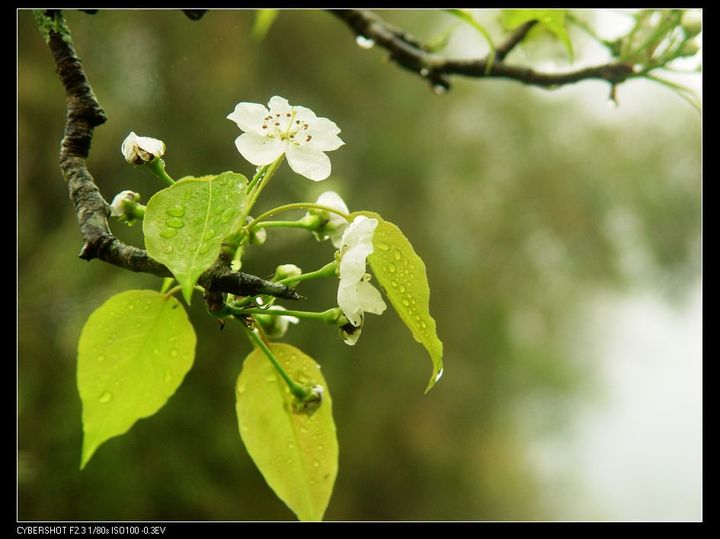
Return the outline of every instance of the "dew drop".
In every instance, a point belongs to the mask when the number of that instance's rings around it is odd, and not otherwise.
[[[396,260],[401,260],[402,256],[400,252],[396,250],[393,255]]]
[[[397,269],[395,265],[394,264],[390,264],[387,266],[387,270],[391,273],[394,273],[396,270]]]
[[[236,393],[239,395],[243,394],[246,390],[246,385],[245,384],[237,386]],[[247,428],[243,426],[242,428],[244,429]]]
[[[313,465],[315,468],[319,468],[320,466],[320,461],[316,459],[313,461]]]
[[[176,357],[178,356],[178,352],[175,348],[171,349],[170,354],[172,357]]]
[[[166,213],[172,217],[182,217],[185,213],[184,207],[180,205],[176,205],[171,207],[166,210]]]
[[[168,227],[175,228],[180,229],[178,228],[183,228],[185,224],[183,220],[177,217],[171,217],[166,220],[165,223]]]
[[[177,234],[177,230],[173,228],[166,228],[160,232],[160,236],[164,238],[168,238],[168,239],[173,237]]]
[[[428,76],[430,72],[429,69],[425,68],[421,68],[420,72],[419,72],[421,76],[426,77]]]
[[[424,321],[421,320],[420,323],[420,327],[423,329],[425,329],[427,325]]]
[[[265,377],[264,380],[269,383],[272,382],[276,382],[276,378],[274,374],[272,374],[270,375]]]
[[[164,375],[164,380],[165,382],[169,382],[171,378],[171,373],[168,371],[166,371]]]
[[[384,251],[388,251],[389,249],[389,245],[383,242],[378,242],[377,245],[378,248]]]
[[[227,208],[222,214],[220,218],[221,222],[224,223],[228,223],[235,212],[235,210],[231,208]]]
[[[215,230],[211,229],[207,229],[209,230],[205,231],[204,238],[206,240],[213,238],[216,234]]]
[[[293,448],[294,450],[294,444],[291,442],[290,441],[287,445],[288,449],[292,450]]]
[[[372,39],[362,35],[358,35],[356,38],[356,43],[360,48],[365,49],[371,49],[375,44],[374,40],[372,40]]]
[[[111,401],[113,397],[112,393],[108,391],[104,391],[99,398],[99,402],[102,404],[105,404]]]
[[[203,244],[198,251],[200,253],[199,254],[203,255],[207,254],[211,247],[209,244]]]
[[[442,377],[445,369],[441,368],[436,375],[434,379],[434,383],[438,382]]]
[[[399,289],[400,292],[403,293],[406,291],[406,287],[403,285],[401,285]]]
[[[317,450],[320,452],[322,452],[324,450],[324,446],[320,444],[320,445],[317,446]]]
[[[410,303],[408,299],[405,298],[403,299],[402,300],[403,305],[408,306],[410,305]]]
[[[105,360],[105,356],[103,355],[101,355],[97,357],[97,361],[99,362],[103,362]]]

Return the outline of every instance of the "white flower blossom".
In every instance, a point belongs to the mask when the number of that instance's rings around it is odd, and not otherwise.
[[[262,326],[268,337],[277,338],[284,336],[288,329],[290,323],[295,324],[299,324],[299,319],[294,316],[281,316],[266,314],[256,314],[255,317],[256,321]],[[277,311],[282,311],[286,310],[283,306],[277,305],[271,305],[268,310]]]
[[[340,254],[339,271],[340,283],[337,296],[338,305],[353,327],[360,327],[363,322],[363,313],[368,312],[381,315],[387,307],[378,290],[369,282],[370,274],[366,273],[366,259],[374,251],[372,239],[379,221],[358,215],[346,229],[342,236]]]
[[[268,165],[276,160],[284,153],[290,166],[295,172],[315,181],[325,180],[331,173],[331,162],[324,152],[336,150],[345,143],[337,136],[340,131],[336,124],[327,118],[318,117],[308,108],[300,106],[291,106],[285,98],[273,96],[268,103],[269,110],[261,104],[245,102],[238,103],[233,112],[226,117],[235,122],[244,133],[236,139],[235,144],[241,155],[251,163],[260,166]]]
[[[343,217],[335,213],[319,210],[310,210],[309,214],[322,215],[327,221],[321,228],[314,233],[317,239],[321,241],[329,238],[336,249],[341,247],[343,234],[348,225],[347,220]],[[316,199],[316,204],[329,207],[340,211],[347,214],[349,210],[346,204],[340,196],[335,191],[325,191]]]
[[[138,136],[132,131],[122,143],[121,150],[127,162],[133,165],[140,165],[162,156],[165,152],[165,145],[163,141],[149,137]]]

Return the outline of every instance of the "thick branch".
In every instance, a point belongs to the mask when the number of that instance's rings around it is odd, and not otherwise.
[[[427,52],[419,41],[398,30],[391,27],[378,16],[368,10],[328,10],[334,15],[344,21],[356,35],[371,39],[379,46],[389,51],[391,60],[400,66],[425,78],[434,86],[449,88],[448,75],[460,75],[477,78],[505,78],[531,85],[550,88],[591,79],[605,80],[614,86],[636,75],[631,64],[621,63],[612,63],[564,73],[544,73],[527,68],[505,64],[504,58],[525,36],[532,26],[531,21],[520,27],[502,44],[497,48],[495,58],[489,70],[487,58],[469,60],[451,59],[432,53]]]
[[[94,128],[105,122],[106,116],[95,97],[75,51],[69,31],[60,12],[56,11],[47,11],[43,14],[38,13],[38,22],[51,50],[58,74],[66,93],[67,118],[60,154],[60,168],[68,185],[69,195],[75,206],[84,245],[79,256],[86,260],[99,259],[130,271],[147,273],[159,276],[171,276],[169,269],[149,256],[146,251],[125,244],[113,236],[108,225],[109,206],[100,193],[86,165],[86,159],[89,154]],[[266,294],[288,299],[300,299],[295,290],[284,285],[263,280],[255,276],[233,271],[225,265],[217,263],[203,274],[198,282],[209,290],[244,295]]]

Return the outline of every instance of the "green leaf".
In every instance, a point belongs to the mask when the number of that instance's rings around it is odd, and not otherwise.
[[[77,381],[82,404],[82,418],[84,435],[81,462],[82,470],[99,446],[107,440],[125,433],[140,419],[153,415],[163,406],[180,385],[194,361],[196,338],[195,333],[179,300],[151,290],[130,290],[113,296],[91,314],[82,330],[79,343]]]
[[[517,9],[515,10],[502,10],[501,22],[507,30],[512,30],[531,20],[535,20],[558,38],[564,45],[572,62],[573,58],[573,51],[572,44],[565,25],[566,10],[554,9]]]
[[[475,19],[470,11],[462,9],[446,9],[445,11],[471,26],[481,34],[489,45],[490,51],[487,64],[486,72],[490,72],[494,61],[495,53],[495,46],[490,34],[484,26],[483,26]]]
[[[169,268],[181,286],[185,300],[189,305],[194,285],[201,274],[210,267],[219,255],[223,239],[239,227],[242,207],[246,194],[247,179],[242,175],[231,172],[225,172],[217,176],[187,177],[180,180],[173,185],[156,193],[148,202],[143,223],[146,247],[148,254]]]
[[[443,345],[436,333],[436,324],[429,311],[429,297],[430,293],[425,266],[422,260],[417,254],[409,241],[397,226],[385,220],[373,211],[353,212],[352,217],[361,214],[379,221],[373,237],[374,252],[368,257],[368,261],[379,283],[383,288],[392,305],[404,323],[410,330],[415,340],[421,343],[429,353],[433,364],[433,372],[426,390],[429,391],[442,375],[443,365]]]
[[[252,351],[245,360],[236,385],[236,407],[241,437],[250,455],[268,484],[274,491],[301,520],[321,520],[329,502],[337,473],[338,461],[338,445],[332,413],[332,403],[327,384],[314,360],[295,347],[286,344],[272,343],[269,348],[291,378],[302,385],[320,384],[324,389],[322,403],[312,415],[293,413],[293,398],[285,383],[277,374],[267,357],[259,350]]]
[[[272,25],[275,21],[279,13],[279,9],[258,9],[256,13],[252,34],[253,38],[260,42],[264,38]]]

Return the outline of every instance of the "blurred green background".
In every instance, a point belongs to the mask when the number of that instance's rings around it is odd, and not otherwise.
[[[283,11],[262,43],[252,39],[253,11],[211,12],[195,23],[177,11],[107,11],[95,15],[66,11],[77,50],[108,122],[96,130],[88,166],[107,201],[124,188],[149,196],[162,186],[145,172],[125,165],[119,146],[129,131],[165,140],[168,171],[176,177],[225,171],[254,172],[233,147],[239,129],[225,117],[239,101],[265,102],[279,94],[337,122],[347,145],[332,154],[333,176],[319,185],[282,169],[262,197],[258,210],[297,200],[312,200],[325,189],[340,192],[352,210],[372,209],[400,226],[425,260],[432,292],[431,306],[445,349],[445,378],[427,395],[422,394],[432,366],[394,312],[368,317],[359,345],[347,348],[329,327],[307,324],[290,330],[286,339],[318,360],[331,387],[340,446],[340,469],[327,520],[458,520],[623,519],[629,514],[615,511],[585,483],[589,471],[602,463],[578,460],[565,440],[583,434],[584,411],[613,405],[611,385],[602,368],[613,361],[612,324],[623,303],[641,294],[669,313],[698,312],[692,301],[700,280],[700,114],[664,87],[636,80],[618,87],[619,108],[608,107],[608,85],[589,81],[550,92],[508,81],[455,79],[451,92],[437,96],[421,79],[385,61],[383,51],[359,49],[344,23],[319,11]],[[158,414],[135,425],[128,434],[105,443],[83,473],[78,470],[82,435],[75,369],[77,339],[87,316],[113,294],[128,288],[158,288],[160,279],[77,258],[81,243],[73,209],[56,162],[65,119],[64,95],[48,50],[29,11],[18,12],[19,275],[18,480],[20,519],[293,520],[293,515],[269,490],[241,444],[234,412],[234,383],[249,346],[237,327],[220,332],[198,301],[189,309],[198,334],[197,361],[178,392]],[[683,348],[668,359],[670,386],[654,386],[680,413],[651,439],[623,440],[599,433],[613,447],[633,443],[652,454],[666,441],[686,456],[699,455],[699,432],[680,440],[672,425],[699,421],[700,408],[681,399],[700,392],[699,378],[679,376],[700,360]],[[267,243],[246,253],[245,270],[265,277],[278,265],[292,262],[309,271],[326,263],[332,250],[301,231],[270,231]],[[668,494],[635,518],[699,518],[699,479],[682,491],[664,477],[662,461],[652,483],[640,487]],[[384,17],[428,40],[457,21],[441,12],[383,12]],[[323,309],[335,304],[335,284],[315,281],[302,287],[306,309]],[[460,29],[449,48],[476,57],[484,45],[480,35]],[[653,391],[655,357],[644,357],[640,382],[628,390],[640,400]],[[546,474],[538,464],[539,445],[549,440],[556,469]],[[110,223],[121,240],[142,247],[141,230]],[[633,482],[634,466],[618,457],[608,473]],[[684,478],[697,476],[699,460],[690,457],[676,473]],[[561,70],[569,67],[561,46],[551,50]],[[580,60],[584,56],[582,35],[572,34]],[[692,326],[687,338],[696,348],[700,333]],[[530,48],[514,52],[517,61],[532,57]]]

